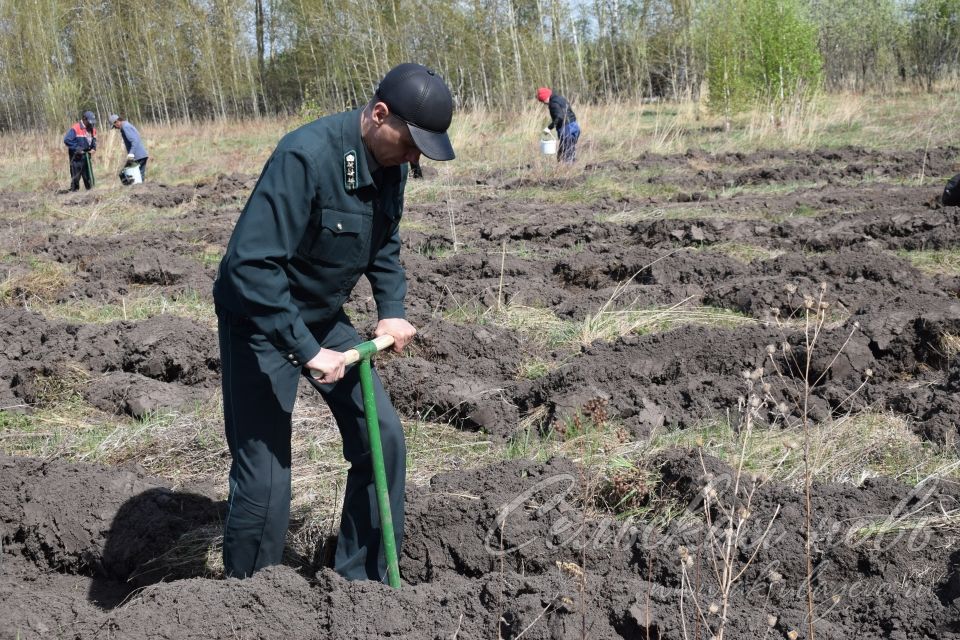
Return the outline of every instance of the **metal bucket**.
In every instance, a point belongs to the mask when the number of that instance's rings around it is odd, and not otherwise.
[[[557,146],[558,140],[551,138],[549,139],[541,139],[540,142],[541,153],[544,155],[552,155],[557,153]]]

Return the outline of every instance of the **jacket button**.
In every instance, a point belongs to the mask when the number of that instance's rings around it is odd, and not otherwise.
[[[287,358],[290,360],[293,360],[294,358],[294,354],[288,354]]]
[[[336,224],[336,228],[339,232],[339,230],[342,230],[342,223],[337,222],[339,223]]]

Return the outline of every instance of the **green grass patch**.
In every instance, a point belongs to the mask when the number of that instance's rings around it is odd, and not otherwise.
[[[404,195],[405,202],[410,203],[429,204],[449,206],[456,201],[460,202],[480,199],[485,196],[501,196],[505,194],[492,185],[478,184],[474,176],[459,177],[445,172],[434,178],[419,180],[408,180]]]
[[[520,428],[509,441],[502,455],[507,459],[528,459],[543,462],[557,455],[582,464],[581,493],[577,496],[588,510],[622,519],[630,518],[661,525],[678,518],[686,517],[686,505],[660,497],[657,489],[659,474],[646,460],[636,457],[645,445],[632,439],[617,419],[607,416],[605,401],[596,397],[572,414],[559,416],[550,424],[545,424],[546,408],[540,407],[524,419]]]
[[[814,477],[820,482],[842,482],[858,485],[868,477],[887,476],[914,485],[931,476],[960,479],[960,458],[949,448],[939,447],[916,436],[903,419],[892,414],[865,412],[810,426],[810,465]],[[734,466],[742,459],[744,470],[763,478],[794,484],[803,484],[803,431],[798,425],[789,427],[754,425],[749,437],[744,437],[743,431],[724,419],[706,422],[698,427],[672,431],[662,431],[651,436],[649,450],[658,450],[675,446],[697,448]]]
[[[787,214],[786,218],[797,217],[803,217],[812,218],[821,215],[820,211],[809,205],[803,204],[799,204]]]
[[[607,473],[616,468],[623,468],[626,458],[622,453],[635,446],[630,441],[629,435],[619,422],[607,416],[605,400],[595,399],[573,413],[556,417],[550,425],[545,423],[546,410],[542,407],[524,418],[520,427],[507,444],[503,454],[506,459],[528,459],[543,461],[555,456],[562,456],[583,464],[592,472]]]
[[[10,455],[23,455],[40,458],[61,457],[70,460],[102,461],[94,454],[113,430],[114,426],[104,422],[98,422],[92,418],[92,409],[82,409],[75,405],[60,404],[55,406],[43,408],[27,414],[15,414],[8,411],[0,411],[0,449]]]
[[[913,266],[925,273],[931,275],[941,275],[956,276],[960,275],[960,249],[949,249],[945,250],[924,250],[916,251],[902,250],[896,251],[897,255],[910,261]]]
[[[627,209],[613,213],[603,212],[595,215],[595,219],[599,222],[609,222],[621,224],[630,224],[640,222],[663,219],[668,220],[708,220],[712,219],[731,220],[769,220],[772,216],[767,212],[758,210],[746,209],[734,211],[723,211],[701,206],[696,203],[666,203],[662,205]]]
[[[409,215],[405,215],[400,222],[401,233],[406,232],[435,233],[442,231],[437,226],[423,219],[411,219]]]
[[[223,434],[222,412],[219,407],[199,404],[190,411],[164,411],[138,419],[104,413],[86,403],[76,390],[76,380],[72,383],[50,378],[47,383],[52,388],[41,391],[45,398],[28,414],[0,411],[0,448],[7,454],[91,462],[106,465],[120,465],[131,462],[141,465],[150,473],[177,481],[223,476],[230,469]]]
[[[666,331],[685,325],[696,324],[730,328],[758,322],[753,318],[732,310],[714,307],[691,307],[680,304],[669,307],[661,307],[646,309],[627,308],[623,309],[603,309],[596,313],[587,317],[583,322],[581,340],[582,344],[589,344],[598,339],[608,341],[630,334],[643,335]]]
[[[417,254],[427,258],[438,260],[442,260],[458,253],[453,246],[445,244],[437,244],[427,241],[416,246],[414,250]]]
[[[165,295],[149,289],[136,291],[129,297],[123,298],[119,304],[115,303],[103,304],[85,300],[47,306],[37,309],[47,316],[72,322],[93,323],[106,323],[121,320],[142,320],[160,315],[172,315],[191,318],[211,326],[215,324],[215,313],[212,301],[198,292],[190,290],[172,295]]]
[[[18,218],[35,223],[39,221],[54,225],[62,232],[80,236],[103,237],[128,233],[147,233],[166,228],[178,228],[182,226],[183,214],[194,205],[188,201],[172,207],[158,208],[143,204],[128,192],[105,189],[91,190],[90,201],[80,206],[67,204],[61,197],[43,193],[38,199],[28,202]]]
[[[824,185],[822,183],[814,181],[795,181],[797,182],[765,183],[753,185],[740,185],[710,192],[711,197],[724,198],[728,198],[739,195],[765,195],[770,196],[791,194],[800,191],[813,189]]]
[[[900,536],[914,533],[918,531],[940,530],[949,532],[955,535],[960,532],[960,509],[947,510],[932,504],[926,503],[919,506],[908,513],[896,513],[863,525],[851,532],[850,540],[854,542],[863,542],[892,535]]]
[[[476,305],[461,305],[444,313],[443,317],[452,322],[462,324],[492,325],[512,330],[525,335],[542,348],[574,350],[599,340],[608,342],[629,334],[642,335],[665,331],[688,324],[698,324],[721,327],[734,327],[757,322],[754,318],[732,310],[713,307],[691,307],[680,304],[669,307],[639,308],[617,308],[612,298],[604,307],[580,321],[561,319],[548,309],[512,304],[487,308]]]
[[[553,362],[537,358],[532,356],[527,358],[519,365],[517,373],[517,379],[534,380],[544,377],[557,367]]]
[[[211,246],[203,249],[199,254],[197,258],[204,268],[209,268],[218,266],[223,256],[223,252],[221,249]]]

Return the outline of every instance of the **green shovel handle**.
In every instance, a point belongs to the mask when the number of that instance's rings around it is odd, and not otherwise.
[[[344,353],[346,366],[359,362],[359,374],[372,463],[374,480],[381,526],[382,541],[387,567],[387,576],[389,585],[397,590],[401,586],[396,542],[387,483],[373,381],[371,359],[377,353],[393,345],[395,340],[392,336],[386,335],[360,344]]]

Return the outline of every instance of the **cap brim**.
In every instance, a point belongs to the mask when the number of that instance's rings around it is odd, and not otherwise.
[[[449,138],[446,132],[441,133],[433,132],[417,127],[414,125],[407,123],[411,136],[421,153],[432,160],[441,161],[451,160],[455,158],[455,153]]]

